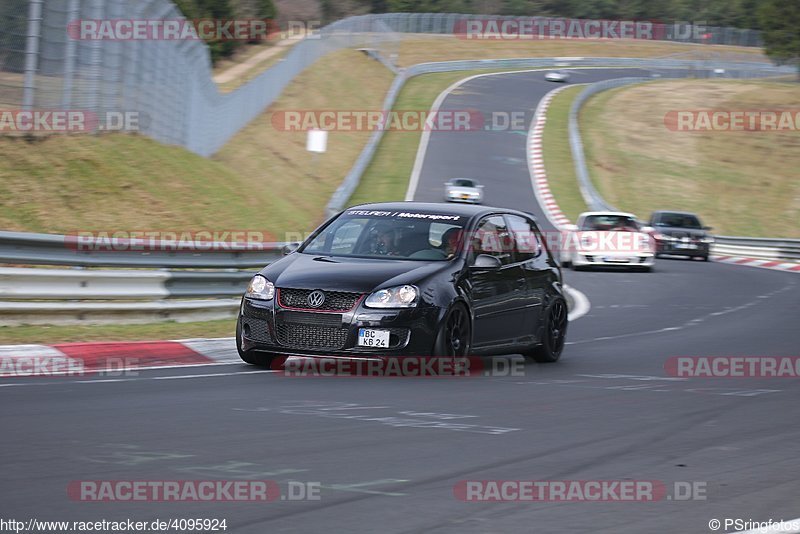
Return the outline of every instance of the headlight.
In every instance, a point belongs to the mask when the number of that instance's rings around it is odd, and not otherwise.
[[[365,306],[375,308],[406,308],[416,306],[418,298],[418,291],[416,287],[408,285],[379,290],[371,294],[365,301]]]
[[[251,280],[248,286],[245,296],[249,298],[264,300],[273,300],[275,293],[275,288],[274,284],[261,275],[256,275]]]

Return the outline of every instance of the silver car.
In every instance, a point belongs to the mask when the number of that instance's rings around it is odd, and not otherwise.
[[[553,82],[563,82],[565,83],[569,81],[570,76],[568,72],[564,71],[550,71],[545,74],[545,80]]]
[[[483,186],[473,179],[463,178],[455,178],[445,182],[445,197],[448,202],[460,202],[478,204],[483,203]]]

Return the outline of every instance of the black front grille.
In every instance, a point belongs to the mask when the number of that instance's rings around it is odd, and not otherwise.
[[[324,349],[339,350],[343,349],[347,339],[348,330],[340,327],[322,326],[306,324],[287,323],[281,321],[276,324],[276,332],[279,343],[285,346],[304,349]]]
[[[323,291],[325,298],[324,303],[319,307],[313,309],[323,311],[348,311],[354,308],[356,304],[361,297],[361,294],[356,293],[333,291]],[[300,289],[289,289],[281,288],[279,291],[279,302],[281,306],[291,308],[312,309],[308,302],[307,301],[309,294],[314,290]]]
[[[342,315],[331,313],[317,313],[288,311],[281,311],[278,315],[280,321],[284,323],[303,324],[309,325],[333,327],[340,328],[342,325]]]

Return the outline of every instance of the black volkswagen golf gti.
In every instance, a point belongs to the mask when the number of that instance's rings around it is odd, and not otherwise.
[[[520,353],[541,363],[557,361],[563,349],[568,320],[560,268],[553,258],[534,219],[523,212],[479,206],[406,202],[361,205],[347,209],[325,223],[294,251],[264,269],[252,279],[243,298],[237,324],[237,347],[244,362],[268,366],[276,356],[294,355],[335,357],[452,356],[458,357]]]

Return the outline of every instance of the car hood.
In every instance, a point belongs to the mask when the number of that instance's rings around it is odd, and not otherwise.
[[[693,229],[677,227],[666,227],[658,226],[654,228],[658,233],[674,237],[682,237],[701,238],[707,236],[707,231],[700,229]]]
[[[450,262],[444,261],[431,262],[404,260],[380,260],[360,258],[336,257],[294,253],[265,268],[260,272],[279,288],[316,289],[366,293],[385,287],[406,284],[413,284],[447,267]]]

